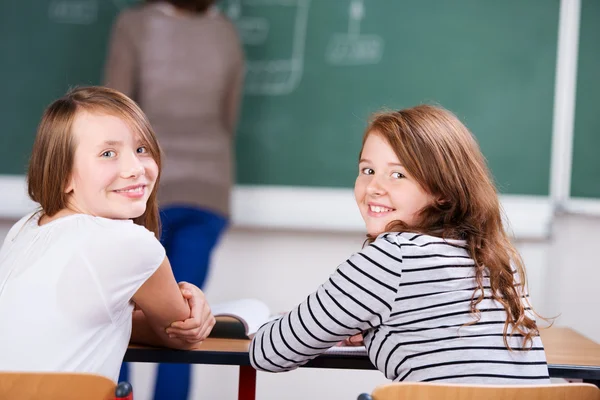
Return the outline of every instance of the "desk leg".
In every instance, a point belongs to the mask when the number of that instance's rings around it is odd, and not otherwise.
[[[238,396],[238,400],[255,400],[256,384],[256,370],[251,366],[240,366]]]

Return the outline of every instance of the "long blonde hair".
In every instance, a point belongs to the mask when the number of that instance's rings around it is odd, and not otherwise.
[[[159,237],[159,218],[156,194],[159,185],[161,165],[161,151],[155,135],[146,116],[134,101],[118,91],[104,87],[94,86],[90,87],[79,87],[71,90],[64,96],[51,103],[45,111],[39,124],[30,159],[27,177],[29,197],[40,204],[43,214],[51,216],[67,207],[68,194],[64,191],[72,172],[76,144],[72,132],[72,125],[77,113],[83,110],[93,113],[104,113],[118,117],[125,121],[133,131],[139,133],[147,144],[149,152],[158,166],[159,173],[152,192],[149,197],[144,214],[134,219],[134,223],[145,227]]]
[[[471,299],[471,311],[479,321],[480,315],[476,306],[484,299],[483,276],[487,270],[493,299],[502,304],[507,311],[504,327],[504,344],[510,349],[507,337],[516,333],[524,336],[524,346],[531,345],[533,337],[539,334],[535,320],[527,315],[525,303],[530,307],[528,299],[520,300],[525,296],[526,276],[522,259],[510,241],[503,227],[502,212],[495,186],[485,160],[475,139],[471,133],[454,114],[440,107],[428,105],[421,105],[394,112],[385,112],[374,115],[365,132],[363,146],[369,134],[378,133],[388,142],[407,171],[423,189],[432,195],[435,201],[420,212],[416,226],[408,226],[401,221],[392,221],[385,230],[392,231],[412,231],[446,238],[466,240],[468,251],[475,262],[477,287]],[[511,261],[520,279],[515,281]],[[514,328],[508,333],[510,324]]]

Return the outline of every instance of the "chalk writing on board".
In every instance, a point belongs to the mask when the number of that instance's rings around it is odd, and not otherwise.
[[[304,55],[310,0],[243,0],[229,0],[225,6],[224,12],[234,21],[247,51],[245,86],[244,90],[246,94],[272,96],[289,94],[297,88],[301,80],[304,67]],[[262,57],[268,47],[270,56]]]
[[[326,61],[331,64],[343,66],[354,65],[377,64],[381,59],[383,53],[384,41],[381,36],[373,34],[360,34],[360,27],[361,21],[365,16],[365,9],[363,0],[351,0],[348,13],[349,14],[348,29],[348,33],[337,33],[332,36],[326,49]]]
[[[98,5],[97,0],[55,0],[50,2],[48,12],[49,19],[54,22],[64,24],[72,24],[84,25],[96,23],[98,10]]]

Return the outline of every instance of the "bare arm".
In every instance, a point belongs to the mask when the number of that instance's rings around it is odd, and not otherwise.
[[[215,324],[215,319],[211,312],[210,307],[202,291],[196,286],[186,282],[179,282],[178,285],[184,297],[186,298],[191,309],[191,316],[188,320],[174,322],[166,331],[168,338],[159,336],[151,327],[142,310],[136,307],[133,316],[133,325],[131,342],[135,343],[148,344],[156,346],[164,346],[182,349],[189,349],[200,343],[207,338]]]
[[[133,313],[131,343],[142,344],[160,347],[164,346],[172,348],[186,350],[191,349],[198,345],[198,342],[193,343],[177,338],[170,338],[166,335],[161,334],[159,335],[156,330],[152,327],[142,310],[135,310]]]
[[[168,259],[166,257],[151,277],[137,290],[132,299],[140,310],[134,311],[133,320],[132,341],[139,343],[154,345],[162,345],[177,348],[189,348],[193,345],[178,339],[170,339],[165,330],[175,321],[184,321],[191,316],[190,306],[182,294],[180,289],[174,278]]]

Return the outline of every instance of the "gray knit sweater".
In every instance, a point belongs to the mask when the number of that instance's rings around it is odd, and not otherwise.
[[[159,192],[160,206],[177,205],[190,205],[209,209],[225,216],[229,216],[229,198],[234,179],[234,134],[243,81],[244,65],[243,51],[235,28],[231,22],[216,10],[200,14],[183,14],[166,3],[151,3],[125,10],[118,17],[113,27],[105,71],[105,84],[122,92],[137,101],[148,117],[157,135],[165,156]]]

